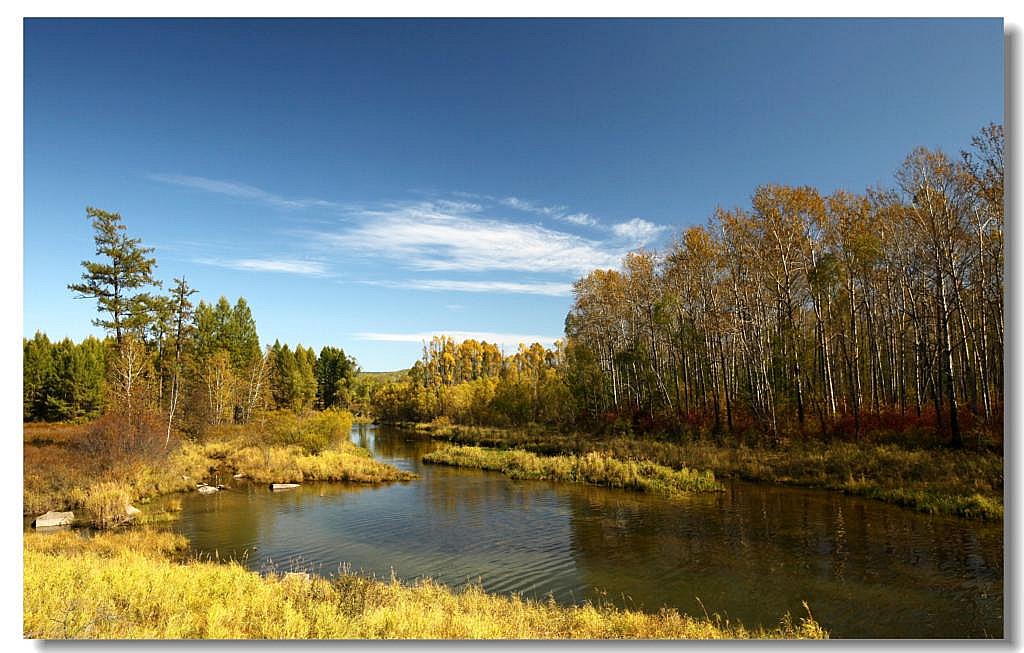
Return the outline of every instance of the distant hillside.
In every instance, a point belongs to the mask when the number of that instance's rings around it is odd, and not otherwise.
[[[360,372],[359,376],[367,377],[373,381],[382,382],[394,382],[403,379],[410,369],[401,369],[403,370],[391,371],[367,372]]]

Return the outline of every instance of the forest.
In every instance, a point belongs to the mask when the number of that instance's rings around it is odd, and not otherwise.
[[[91,336],[76,344],[68,338],[53,343],[42,331],[24,342],[23,416],[25,421],[88,421],[114,409],[127,413],[136,430],[161,431],[165,440],[173,433],[195,439],[209,426],[248,422],[260,411],[283,409],[299,411],[359,405],[358,364],[339,347],[324,346],[318,354],[311,348],[275,343],[263,348],[251,309],[243,297],[232,303],[223,295],[215,304],[191,301],[196,292],[184,278],[176,279],[166,295],[160,293],[162,284],[154,278],[156,261],[138,239],[128,237],[121,215],[89,207],[86,212],[93,222],[98,262],[85,261],[82,281],[68,286],[79,297],[96,300],[100,316],[93,322],[108,332],[102,340]]]
[[[543,424],[556,429],[619,433],[654,433],[675,438],[741,434],[766,443],[785,437],[856,440],[873,434],[895,433],[952,446],[1002,445],[1004,298],[1003,211],[1004,133],[1001,124],[986,125],[955,160],[940,151],[916,148],[896,172],[894,185],[855,193],[839,190],[827,195],[813,188],[765,184],[754,190],[749,208],[718,209],[705,225],[686,228],[665,251],[635,251],[626,256],[620,270],[596,270],[575,282],[573,304],[565,320],[565,338],[550,350],[534,343],[506,356],[489,343],[435,337],[403,380],[375,387],[371,399],[378,418],[389,421],[427,422],[441,418],[460,424],[504,426]]]

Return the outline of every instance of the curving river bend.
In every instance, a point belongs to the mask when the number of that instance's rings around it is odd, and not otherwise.
[[[378,459],[421,474],[421,480],[379,486],[309,483],[295,490],[271,493],[265,486],[230,480],[230,490],[206,497],[194,492],[184,497],[181,519],[168,526],[188,537],[194,550],[205,556],[242,559],[250,569],[286,571],[300,569],[330,576],[343,566],[353,571],[408,580],[426,576],[454,586],[477,581],[489,592],[510,592],[567,603],[598,599],[653,612],[665,604],[695,615],[717,613],[747,625],[774,624],[785,611],[803,616],[802,600],[833,637],[1003,637],[1003,525],[924,515],[878,502],[832,492],[727,481],[725,492],[672,500],[627,491],[539,481],[513,481],[498,473],[424,465],[419,457],[439,445],[421,435],[391,428],[360,425],[353,428],[352,440],[371,450]]]

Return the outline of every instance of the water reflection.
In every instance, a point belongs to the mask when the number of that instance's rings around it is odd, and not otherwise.
[[[594,487],[510,480],[499,474],[421,464],[420,456],[438,445],[413,432],[362,426],[353,430],[353,440],[372,450],[377,458],[423,475],[420,481],[379,486],[315,483],[284,493],[270,493],[265,487],[235,481],[230,491],[208,497],[192,494],[185,498],[182,518],[176,525],[202,553],[242,559],[252,569],[303,567],[329,576],[343,564],[376,576],[412,579],[426,575],[455,586],[478,581],[490,592],[515,592],[567,602],[600,599],[653,611],[666,604],[699,615],[703,608],[751,624],[773,624],[785,610],[803,615],[802,600],[808,600],[816,617],[838,637],[1002,636],[1002,532],[999,526],[922,515],[892,506],[826,492],[738,483],[729,484],[725,492],[674,500]]]

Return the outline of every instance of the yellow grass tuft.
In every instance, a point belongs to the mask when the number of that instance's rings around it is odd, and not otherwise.
[[[542,456],[522,450],[502,450],[463,446],[450,446],[424,455],[423,462],[500,471],[512,478],[560,481],[598,485],[671,495],[679,493],[714,491],[723,489],[712,473],[683,468],[676,470],[644,460],[621,460],[605,452],[589,452],[583,455]]]

